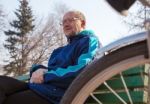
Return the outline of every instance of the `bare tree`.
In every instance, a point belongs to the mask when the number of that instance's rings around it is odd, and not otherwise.
[[[139,2],[137,1],[133,8],[132,13],[131,10],[128,16],[129,17],[126,17],[124,21],[127,25],[129,27],[129,31],[141,31],[145,29],[144,26],[144,21],[148,19],[149,17],[150,19],[150,8],[147,7],[142,5],[141,2]]]
[[[29,41],[28,39],[28,44],[26,45],[28,49],[26,52],[27,56],[29,57],[28,60],[30,62],[29,66],[31,66],[31,64],[34,64],[41,63],[47,60],[52,50],[60,45],[61,44],[58,44],[60,40],[58,40],[57,35],[58,34],[57,27],[55,27],[55,25],[54,18],[50,17],[48,18],[50,18],[46,23],[41,30],[37,30],[37,31],[33,33],[32,38],[31,36]]]
[[[63,46],[65,43],[66,45],[66,38],[64,34],[63,35],[62,24],[62,19],[65,13],[70,10],[70,7],[66,6],[66,4],[62,3],[56,3],[58,4],[54,5],[55,17],[56,19],[57,17],[57,21],[55,21],[56,23],[57,28],[58,26],[57,30],[58,28],[57,32],[58,30],[58,37],[57,35],[58,40],[61,40],[59,41],[60,43],[59,42],[60,46]]]
[[[66,5],[59,4],[58,3],[54,9],[55,12],[50,14],[44,24],[42,22],[44,21],[40,21],[37,26],[35,30],[33,31],[32,35],[28,35],[31,36],[28,41],[26,45],[26,52],[25,50],[26,55],[28,58],[28,62],[27,69],[31,69],[29,68],[33,65],[31,64],[46,64],[53,50],[58,47],[65,45],[67,42],[67,40],[62,30],[62,26],[60,24],[63,16],[65,12],[69,10]],[[58,6],[58,4],[59,5],[59,9]]]
[[[49,16],[45,19],[40,20],[37,24],[37,20],[36,18],[36,23],[33,31],[27,34],[26,41],[24,45],[24,50],[21,50],[24,52],[24,56],[26,59],[26,65],[25,70],[26,70],[24,74],[28,73],[28,71],[32,65],[33,64],[45,64],[47,63],[50,56],[53,50],[58,47],[62,46],[67,43],[66,37],[65,36],[62,30],[62,26],[60,24],[62,17],[67,10],[68,12],[68,9],[66,5],[58,3],[58,4],[55,5],[53,12],[49,14]],[[12,72],[14,73],[10,73],[11,75],[15,75],[16,72]]]

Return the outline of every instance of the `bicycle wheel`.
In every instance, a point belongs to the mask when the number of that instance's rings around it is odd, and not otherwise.
[[[139,42],[134,42],[125,46],[122,46],[117,49],[112,49],[111,52],[104,56],[96,60],[91,64],[84,69],[80,74],[73,82],[66,92],[62,99],[60,104],[105,104],[95,97],[93,93],[97,88],[103,84],[107,85],[106,81],[116,75],[130,68],[135,66],[144,64],[149,62],[148,58],[147,41],[145,40],[143,40]],[[133,103],[129,96],[130,102],[130,103],[124,101],[123,98],[119,98],[121,102],[117,104],[133,104]],[[91,97],[94,99],[95,99],[95,103],[87,103],[87,98],[88,98]]]

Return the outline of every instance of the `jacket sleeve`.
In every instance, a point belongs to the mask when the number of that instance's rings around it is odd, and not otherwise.
[[[38,64],[33,64],[31,68],[30,69],[30,78],[32,75],[32,73],[40,68],[44,69],[48,69],[46,66]]]
[[[81,44],[83,45],[79,45],[78,48],[79,49],[75,49],[78,51],[77,55],[78,53],[76,60],[77,58],[77,63],[76,65],[68,66],[67,68],[63,68],[59,67],[55,70],[51,70],[46,73],[45,72],[44,78],[44,82],[54,81],[70,77],[71,76],[82,70],[92,59],[93,61],[93,59],[96,54],[97,49],[98,51],[99,46],[99,42],[97,38],[95,37],[91,37],[89,38]]]

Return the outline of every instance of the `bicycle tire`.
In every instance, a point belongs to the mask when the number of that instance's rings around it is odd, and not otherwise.
[[[149,62],[148,57],[147,41],[145,40],[140,42],[139,42],[128,45],[120,48],[96,60],[85,68],[77,77],[70,86],[63,97],[60,103],[61,104],[84,104],[84,102],[88,97],[90,93],[91,92],[93,91],[106,80],[119,73],[122,71],[126,70],[126,68],[123,69],[122,67],[128,67],[129,68],[138,65],[143,64]],[[120,68],[115,68],[118,70],[115,70],[111,67],[116,67],[114,66],[118,64],[121,66]],[[128,64],[128,66],[125,64],[122,63],[126,63],[129,62]],[[98,82],[97,79],[97,78],[99,78]],[[129,61],[130,59],[131,61],[131,62]],[[140,61],[139,59],[140,57]]]

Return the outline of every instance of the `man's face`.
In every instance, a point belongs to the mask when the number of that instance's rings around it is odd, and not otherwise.
[[[85,25],[85,21],[80,19],[79,16],[78,16],[75,14],[71,12],[72,13],[68,13],[64,15],[62,23],[64,32],[66,36],[70,36],[75,35],[84,29]]]

